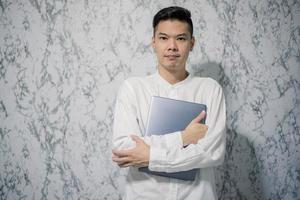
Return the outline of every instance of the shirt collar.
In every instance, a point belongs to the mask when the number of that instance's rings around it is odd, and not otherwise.
[[[177,88],[185,84],[191,80],[192,76],[188,71],[188,76],[183,80],[174,84],[171,84],[167,81],[159,74],[158,69],[155,74],[155,78],[158,80],[159,84],[160,84],[166,87],[171,88]]]

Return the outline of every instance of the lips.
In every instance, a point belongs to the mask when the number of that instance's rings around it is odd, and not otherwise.
[[[180,57],[180,55],[178,54],[170,54],[163,56],[166,57],[170,59],[174,59]]]

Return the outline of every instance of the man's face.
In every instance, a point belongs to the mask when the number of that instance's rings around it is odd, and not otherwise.
[[[194,37],[192,37],[189,31],[187,22],[182,22],[178,20],[165,20],[167,21],[162,21],[158,24],[156,29],[155,34],[152,39],[152,45],[156,53],[158,61],[158,67],[170,71],[185,71],[185,66],[189,53],[192,49],[194,44]]]

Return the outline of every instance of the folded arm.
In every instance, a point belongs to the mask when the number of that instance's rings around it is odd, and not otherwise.
[[[112,140],[113,144],[113,159],[119,166],[123,167],[132,166],[147,166],[149,162],[149,156],[147,156],[147,161],[143,158],[139,161],[135,160],[138,158],[141,158],[141,155],[149,155],[150,152],[149,147],[158,147],[173,146],[182,147],[181,132],[176,132],[165,135],[159,136],[142,136],[140,127],[139,123],[137,119],[137,104],[135,94],[133,90],[129,84],[125,81],[121,87],[118,94],[116,102],[114,115],[113,138]],[[144,142],[138,142],[134,136],[138,136],[139,140],[141,140]],[[131,159],[132,163],[130,165],[128,159]],[[142,149],[147,152],[141,151]],[[136,151],[137,148],[139,151]]]
[[[208,104],[207,116],[206,120],[208,129],[204,137],[195,144],[191,144],[184,148],[176,148],[172,147],[164,148],[158,147],[158,146],[150,148],[150,156],[149,169],[153,171],[164,172],[172,172],[183,171],[192,169],[197,168],[202,168],[220,165],[223,162],[225,153],[225,130],[226,112],[224,96],[221,87],[217,87],[212,94],[211,98],[211,103]]]
[[[131,88],[127,88],[127,92],[122,94],[122,89],[116,103],[113,143],[114,148],[113,153],[113,160],[122,167],[133,166],[148,166],[151,171],[171,172],[184,171],[189,169],[206,167],[219,165],[223,161],[225,150],[225,102],[221,87],[213,93],[213,100],[208,108],[208,116],[206,120],[208,125],[208,130],[206,125],[199,125],[202,130],[202,134],[190,134],[188,138],[186,134],[192,131],[186,131],[180,132],[176,132],[160,136],[142,137],[140,131],[136,115],[134,95],[129,92]],[[140,137],[140,140],[132,139],[129,135],[136,135]],[[187,144],[188,146],[184,148]]]
[[[113,161],[117,163],[121,167],[136,166],[140,167],[149,165],[150,155],[150,146],[144,141],[136,135],[132,135],[131,138],[135,143],[135,147],[125,150],[121,150],[113,149]],[[193,120],[191,122],[184,131],[180,132],[182,143],[179,148],[192,144],[196,144],[199,139],[203,138],[207,130],[207,126],[199,123],[205,116],[205,112],[203,111]],[[171,138],[153,136],[145,138],[151,141],[152,140],[158,140],[160,143],[163,139],[169,141],[167,140]],[[157,145],[159,148],[163,148],[161,146]],[[181,141],[178,138],[177,141]],[[175,134],[175,132],[171,137]],[[176,141],[176,139],[172,141]],[[172,145],[172,143],[168,142]]]

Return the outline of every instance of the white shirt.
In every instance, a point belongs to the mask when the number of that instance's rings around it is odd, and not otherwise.
[[[172,172],[184,171],[196,168],[200,169],[194,181],[187,181],[164,177],[152,175],[138,171],[138,167],[129,167],[128,173],[126,179],[125,194],[124,199],[129,200],[141,199],[142,200],[155,200],[159,199],[170,200],[193,200],[197,199],[206,200],[210,200],[217,199],[215,188],[214,166],[220,165],[223,161],[225,152],[225,122],[226,118],[225,101],[221,86],[214,79],[188,76],[185,80],[172,85],[165,80],[157,73],[143,78],[139,77],[130,78],[124,81],[119,90],[116,102],[114,121],[113,142],[113,148],[123,149],[132,148],[134,144],[129,136],[134,134],[143,138],[146,143],[150,145],[150,152],[149,169],[153,171]],[[180,132],[176,132],[160,136],[142,136],[145,130],[150,102],[152,96],[158,96],[199,103],[206,104],[207,108],[206,125],[208,125],[208,130],[204,138],[200,139],[197,144],[191,144],[184,149]]]

